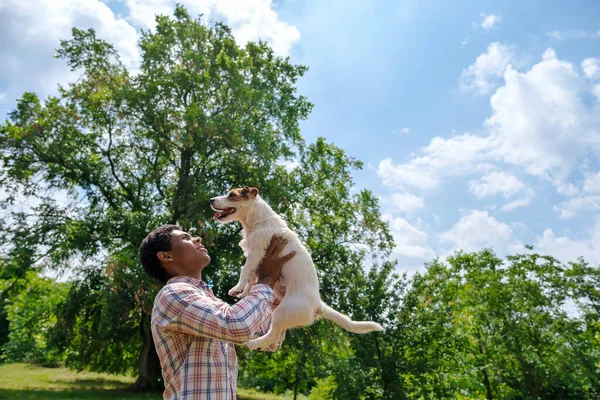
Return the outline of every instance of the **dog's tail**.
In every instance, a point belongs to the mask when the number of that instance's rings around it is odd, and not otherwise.
[[[376,331],[383,331],[383,327],[377,323],[369,321],[353,321],[347,316],[333,309],[323,302],[322,301],[318,312],[322,317],[332,321],[348,331],[361,334]]]

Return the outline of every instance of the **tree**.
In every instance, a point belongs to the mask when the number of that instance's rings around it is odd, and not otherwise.
[[[159,16],[155,32],[144,32],[140,41],[142,63],[134,74],[126,69],[113,46],[97,38],[94,31],[73,29],[73,38],[62,42],[57,53],[81,78],[42,102],[34,93],[25,93],[0,129],[2,171],[1,182],[10,194],[3,204],[14,224],[2,228],[13,252],[24,254],[12,268],[17,274],[42,261],[54,268],[73,268],[82,277],[72,287],[53,336],[55,345],[68,353],[67,363],[73,367],[119,372],[138,370],[137,388],[158,386],[157,360],[149,328],[149,312],[158,286],[143,275],[137,260],[137,249],[145,234],[161,223],[176,223],[203,236],[213,261],[204,274],[215,282],[216,294],[224,298],[235,282],[244,258],[238,246],[240,228],[212,223],[208,199],[232,187],[247,184],[258,186],[273,208],[286,217],[312,250],[322,280],[324,298],[334,305],[345,296],[344,277],[358,274],[364,257],[355,244],[369,245],[374,254],[385,255],[393,244],[386,225],[380,220],[377,201],[368,190],[351,195],[351,171],[362,165],[322,139],[308,146],[301,137],[299,123],[309,115],[312,105],[296,92],[296,82],[307,69],[275,55],[268,45],[261,42],[239,47],[226,25],[207,26],[189,16],[184,8],[178,6],[173,17]],[[36,201],[30,209],[17,209],[15,205],[24,194]],[[300,166],[288,171],[281,162],[296,159]],[[70,202],[56,201],[56,191],[68,197]],[[287,343],[298,351],[302,341]],[[132,365],[137,353],[138,367]]]
[[[9,362],[22,361],[39,363],[45,366],[53,366],[61,361],[61,355],[48,345],[48,337],[47,333],[56,323],[57,318],[56,311],[57,307],[64,299],[68,286],[64,283],[58,283],[51,279],[41,277],[34,271],[28,271],[24,283],[28,290],[23,290],[7,299],[4,308],[10,328],[7,341],[2,348],[2,359]],[[4,285],[8,285],[10,281],[4,279],[1,283],[0,290],[5,291]]]
[[[333,394],[335,399],[398,399],[407,398],[407,392],[400,377],[407,370],[403,352],[406,336],[412,334],[400,322],[399,314],[406,294],[408,283],[406,275],[400,276],[395,272],[396,262],[384,262],[380,265],[375,265],[366,274],[354,276],[350,284],[350,292],[344,308],[354,310],[355,317],[359,319],[371,319],[381,323],[385,330],[381,333],[366,335],[351,335],[347,340],[349,351],[343,356],[334,369],[334,375],[337,386]]]
[[[511,255],[502,261],[488,249],[477,253],[458,253],[448,259],[447,264],[437,261],[431,263],[423,276],[416,276],[405,302],[403,315],[414,324],[405,348],[409,371],[403,377],[406,385],[416,397],[455,398],[557,398],[582,399],[595,397],[600,387],[598,371],[597,325],[566,312],[567,299],[586,304],[590,297],[584,298],[581,293],[593,294],[591,286],[581,285],[582,281],[592,284],[599,271],[582,263],[565,266],[552,257],[534,253]]]

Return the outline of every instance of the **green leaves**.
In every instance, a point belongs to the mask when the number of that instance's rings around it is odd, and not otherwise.
[[[577,263],[567,269],[554,258],[533,253],[509,256],[503,262],[490,251],[486,250],[478,253],[459,253],[449,258],[447,265],[437,261],[431,264],[426,274],[416,277],[405,301],[406,311],[401,312],[401,321],[406,319],[411,331],[406,348],[410,371],[427,370],[426,374],[406,373],[403,377],[408,387],[418,396],[447,398],[460,394],[469,398],[593,398],[597,392],[600,382],[597,374],[591,373],[590,366],[598,363],[596,343],[579,317],[566,312],[568,301],[580,302],[582,293],[573,289],[572,277],[586,270],[590,278],[597,274],[597,269],[587,270]]]
[[[62,354],[49,346],[48,332],[56,325],[57,321],[56,307],[63,301],[68,288],[67,284],[57,284],[52,279],[38,277],[34,272],[28,272],[26,279],[27,290],[21,292],[7,300],[3,310],[10,325],[10,330],[8,334],[8,342],[2,346],[2,360],[10,362],[23,361],[39,363],[46,366],[55,366],[62,361]],[[0,294],[8,288],[0,287]],[[9,281],[3,281],[4,285]]]

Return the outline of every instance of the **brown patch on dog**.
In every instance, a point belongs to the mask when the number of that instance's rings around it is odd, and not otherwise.
[[[258,193],[258,189],[256,188],[246,186],[242,188],[237,188],[230,190],[227,197],[229,201],[241,201],[256,197]]]
[[[227,196],[229,201],[241,201],[245,198],[247,198],[247,196],[244,196],[242,193],[242,189],[233,189],[229,191],[228,196]]]

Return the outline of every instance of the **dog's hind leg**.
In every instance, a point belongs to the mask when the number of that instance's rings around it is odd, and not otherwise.
[[[280,333],[279,337],[277,341],[280,343],[282,343],[285,339],[285,337],[287,330],[284,330]]]
[[[251,350],[259,349],[264,349],[276,342],[281,342],[285,337],[286,330],[290,328],[309,325],[313,322],[316,314],[316,310],[307,306],[308,302],[305,296],[294,295],[285,297],[273,313],[270,329],[264,336],[249,341],[244,345]]]

